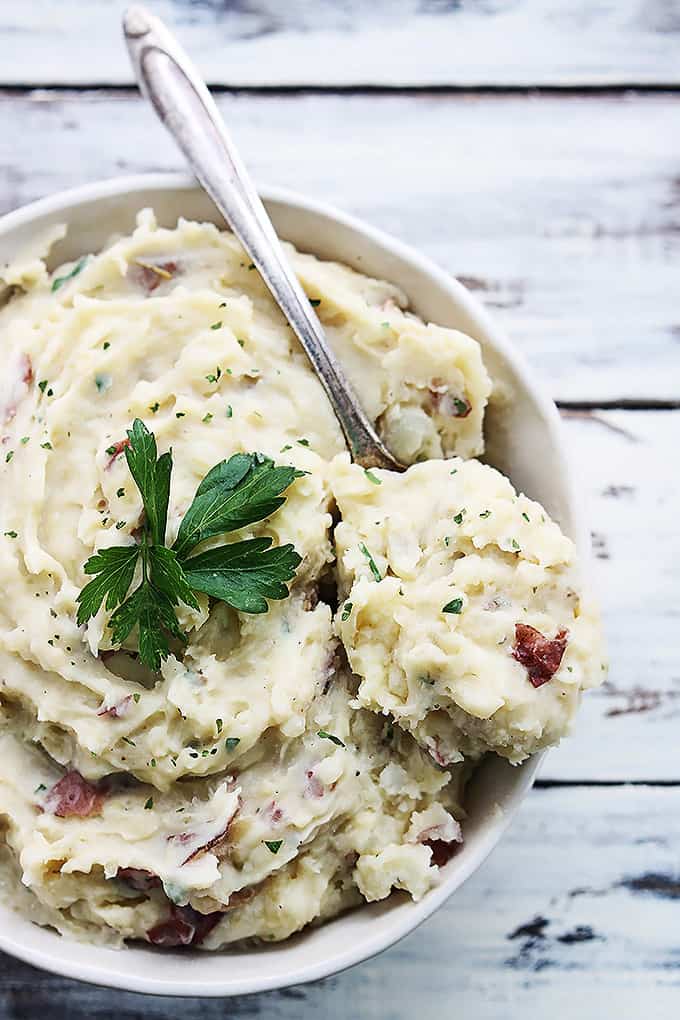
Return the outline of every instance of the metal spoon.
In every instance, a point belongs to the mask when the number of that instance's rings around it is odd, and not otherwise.
[[[393,457],[381,441],[363,410],[354,391],[327,342],[320,322],[285,258],[274,229],[206,86],[184,52],[161,21],[141,7],[133,6],[126,11],[122,22],[130,56],[139,86],[178,145],[198,178],[243,245],[306,352],[325,390],[344,433],[353,460],[363,466],[404,470],[404,466]]]

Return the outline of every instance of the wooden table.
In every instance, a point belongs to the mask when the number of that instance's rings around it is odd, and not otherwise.
[[[385,0],[329,2],[258,0],[151,0],[154,10],[175,26],[218,94],[218,101],[257,179],[292,187],[355,212],[426,252],[476,290],[529,358],[559,404],[593,539],[596,581],[603,599],[612,667],[609,682],[586,700],[576,736],[548,757],[538,783],[507,837],[478,874],[427,924],[381,957],[317,985],[234,1001],[179,1001],[108,992],[44,974],[0,956],[0,1016],[13,1018],[272,1017],[278,1020],[358,1017],[405,1020],[417,1015],[502,1020],[518,1018],[677,1018],[680,1014],[680,480],[680,5],[677,0]],[[3,129],[0,138],[0,212],[65,187],[119,174],[180,167],[180,159],[134,90],[118,27],[120,0],[0,0],[0,79]]]

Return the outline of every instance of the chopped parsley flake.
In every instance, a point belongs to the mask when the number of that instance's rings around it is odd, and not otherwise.
[[[314,308],[318,307],[321,303],[321,299],[310,299],[310,303]]]
[[[153,413],[156,414],[159,409],[160,405],[158,401],[155,402],[149,406],[149,410]]]
[[[530,519],[526,512],[522,512],[522,517],[528,522],[530,522]]]
[[[359,544],[360,550],[367,560],[372,574],[376,582],[380,582],[382,579],[380,572],[371,554],[363,542]]]
[[[480,518],[484,519],[488,518],[491,514],[491,511],[487,509],[479,514]]]
[[[118,498],[119,498],[123,497],[125,493],[125,488],[121,487],[117,490],[116,494]]]
[[[464,507],[460,512],[453,517],[454,523],[460,526],[463,522],[463,518],[466,512]]]
[[[9,538],[14,539],[18,537],[18,533],[14,530],[4,531],[4,535]]]
[[[310,444],[309,440],[305,438],[302,438],[297,440],[298,444],[304,447],[308,447],[311,445]]]
[[[515,550],[519,550],[521,548],[520,547],[516,540],[513,538],[511,541],[512,548]]]
[[[280,452],[285,452],[292,449],[292,445],[291,444],[287,444],[282,447]]]
[[[343,608],[341,619],[343,622],[347,620],[351,614],[354,605],[350,602],[346,602]]]
[[[217,383],[221,377],[222,371],[218,364],[214,373],[210,373],[205,377],[208,382],[213,383]]]
[[[125,527],[125,521],[118,521],[115,526],[116,530],[123,530],[121,529]]]
[[[29,441],[31,437],[26,436],[22,437],[21,437],[20,441],[22,445],[26,445]]]
[[[463,604],[462,598],[455,598],[442,607],[442,612],[446,613],[459,615],[462,612]]]
[[[269,841],[265,840],[264,842],[265,844],[272,854],[277,854],[283,844],[283,840]]]
[[[178,420],[186,415],[186,412],[176,412],[175,416]]]
[[[232,418],[233,414],[233,410],[231,405],[227,405],[226,412],[226,417],[228,418]]]
[[[221,320],[217,321],[210,326],[211,330],[216,330],[222,327],[223,324]]]
[[[53,448],[50,442],[48,441],[47,441],[39,445],[41,448],[46,450],[51,451]]]
[[[139,692],[135,692],[133,695],[133,700],[138,704],[141,698],[141,694]]]
[[[95,385],[99,393],[105,392],[112,387],[112,379],[110,375],[100,374],[95,375]]]
[[[227,752],[231,752],[237,747],[240,742],[240,738],[228,737],[225,741],[225,747]]]
[[[380,479],[369,469],[365,467],[364,471],[366,478],[371,482],[376,485],[381,485],[382,483]]]
[[[450,475],[452,475],[452,476],[456,474],[458,469],[456,468],[455,468],[451,470]]]
[[[151,810],[153,807],[153,798],[149,797],[145,803],[144,805],[144,809],[147,810]]]
[[[109,341],[105,341],[103,345],[103,350],[105,350],[109,349],[111,345]]]
[[[239,338],[237,338],[237,341],[240,347],[241,345],[242,349],[245,345],[245,341],[243,339]]]
[[[213,418],[213,414],[209,412],[207,413],[206,413],[202,419],[203,424],[204,423],[209,423]]]
[[[125,736],[122,737],[123,741],[133,747],[137,747],[136,746],[135,742],[131,739]]]
[[[327,739],[336,745],[342,747],[346,746],[342,740],[335,735],[328,732],[324,730],[320,730],[316,733],[320,738]]]
[[[218,736],[221,732],[223,727],[223,721],[221,718],[217,718],[219,719],[216,719],[216,728]]]
[[[9,463],[12,459],[14,455],[14,451],[10,450],[6,455],[5,460],[6,463]]]
[[[48,385],[48,380],[42,380],[38,382],[38,386],[40,390],[40,391],[44,393]]]
[[[84,267],[87,261],[87,256],[83,256],[68,273],[54,279],[50,291],[55,292],[61,288],[61,286],[79,274]]]

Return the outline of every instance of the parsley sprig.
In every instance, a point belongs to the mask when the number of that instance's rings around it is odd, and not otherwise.
[[[170,651],[169,638],[187,642],[175,612],[180,603],[198,609],[195,593],[200,591],[245,613],[265,613],[268,609],[267,599],[278,600],[288,596],[288,585],[302,559],[291,544],[273,548],[271,538],[254,538],[222,545],[195,554],[196,547],[212,537],[228,534],[269,517],[286,501],[282,494],[302,472],[290,466],[277,466],[262,454],[236,454],[215,466],[202,481],[181,523],[173,547],[165,545],[173,457],[170,451],[158,456],[155,437],[138,418],[127,433],[129,444],[125,448],[126,461],[142,498],[144,513],[139,541],[130,546],[104,548],[87,560],[84,573],[95,576],[79,593],[77,623],[83,625],[104,606],[113,613],[108,621],[113,644],[121,645],[137,626],[140,661],[156,672]],[[127,595],[136,577],[137,587]]]

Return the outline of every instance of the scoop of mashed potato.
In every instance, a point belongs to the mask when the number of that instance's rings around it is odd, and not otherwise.
[[[476,461],[433,461],[413,466],[403,475],[385,471],[364,471],[343,455],[333,463],[332,485],[341,518],[335,532],[342,601],[337,625],[353,671],[359,678],[358,704],[391,716],[443,765],[479,757],[491,750],[517,764],[531,754],[558,741],[568,730],[583,690],[601,682],[602,666],[597,613],[580,583],[573,546],[539,504],[517,493],[501,473]]]
[[[0,883],[7,897],[37,921],[87,940],[147,939],[160,945],[219,945],[242,938],[279,939],[358,902],[386,897],[394,885],[420,897],[436,879],[437,865],[460,841],[461,798],[467,762],[443,771],[411,736],[370,710],[356,707],[354,683],[345,673],[325,592],[334,585],[332,460],[345,448],[342,435],[319,382],[253,266],[232,235],[207,224],[180,221],[176,229],[161,229],[146,211],[133,234],[51,272],[36,255],[0,272],[16,293],[0,310],[3,373],[0,379],[0,726]],[[121,648],[112,648],[105,607],[83,627],[76,624],[78,594],[88,579],[83,564],[101,548],[135,544],[143,508],[124,456],[126,429],[140,417],[174,459],[167,534],[171,542],[200,482],[214,465],[238,451],[258,452],[301,469],[278,513],[233,535],[235,540],[263,536],[294,545],[302,559],[289,599],[271,603],[267,614],[253,617],[201,596],[198,609],[180,608],[180,622],[189,639],[154,674],[138,663],[134,636]],[[289,249],[288,254],[367,410],[395,452],[409,462],[429,456],[478,455],[483,449],[482,422],[490,385],[477,342],[458,332],[423,323],[407,311],[405,296],[391,285]]]

